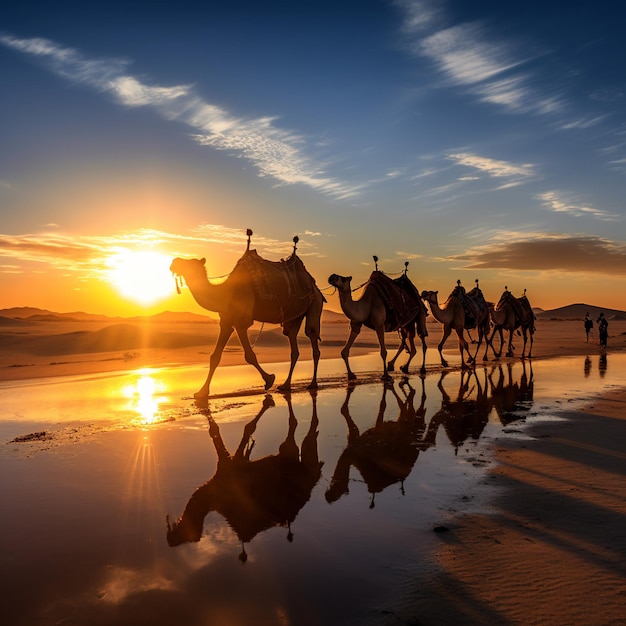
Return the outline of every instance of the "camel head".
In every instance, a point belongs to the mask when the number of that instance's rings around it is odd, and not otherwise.
[[[175,279],[177,292],[181,293],[180,287],[181,283],[180,278],[184,278],[187,283],[191,277],[192,281],[196,277],[206,277],[206,272],[205,267],[206,259],[187,259],[175,258],[170,265],[170,270]]]
[[[423,290],[420,297],[424,300],[430,303],[437,303],[438,291],[429,291]]]
[[[353,276],[340,276],[336,274],[332,274],[328,279],[329,284],[335,287],[338,291],[343,292],[350,291],[350,284]]]

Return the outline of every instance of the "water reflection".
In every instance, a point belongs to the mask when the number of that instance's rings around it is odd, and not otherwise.
[[[495,368],[489,375],[492,403],[502,425],[505,426],[512,422],[523,418],[531,408],[534,394],[534,379],[532,362],[522,361],[522,371],[519,378],[519,382],[513,377],[513,364],[509,363],[506,366],[507,373],[506,378],[502,366]],[[496,381],[493,380],[497,372],[498,377]]]
[[[341,411],[348,429],[347,445],[339,458],[328,489],[326,493],[326,499],[330,504],[349,492],[350,468],[357,468],[371,495],[370,509],[374,507],[374,495],[398,482],[402,484],[411,472],[421,450],[433,445],[433,441],[424,442],[423,437],[425,430],[425,405],[426,397],[423,378],[421,378],[422,393],[420,406],[416,409],[414,403],[416,391],[405,379],[399,385],[403,395],[402,399],[396,390],[393,382],[384,384],[381,398],[374,426],[361,433],[350,413],[349,403],[355,387],[349,385]],[[384,420],[388,392],[392,393],[397,402],[398,408],[397,420]],[[403,485],[400,489],[404,495]]]
[[[319,460],[317,443],[319,422],[317,414],[316,393],[312,391],[312,416],[310,426],[299,449],[295,439],[295,434],[298,423],[294,414],[290,396],[285,396],[288,408],[288,431],[285,440],[278,446],[278,453],[251,461],[251,455],[254,445],[252,437],[263,414],[275,404],[270,394],[266,396],[260,410],[255,417],[244,426],[242,437],[235,454],[231,456],[222,439],[219,427],[207,408],[206,412],[209,425],[209,432],[218,457],[218,463],[215,475],[193,493],[182,515],[175,523],[170,525],[168,520],[167,541],[170,546],[176,546],[182,543],[200,541],[205,517],[214,510],[224,517],[241,542],[242,551],[239,557],[243,563],[247,560],[245,545],[259,533],[275,526],[288,528],[287,539],[293,541],[291,525],[302,508],[309,500],[314,487],[320,479],[322,464]]]
[[[441,374],[437,386],[442,396],[441,406],[431,419],[428,428],[428,437],[433,440],[439,427],[443,426],[448,439],[455,450],[455,455],[464,442],[469,438],[476,440],[479,438],[488,422],[493,404],[488,392],[488,386],[487,369],[482,370],[484,379],[482,384],[475,369],[460,371],[459,385],[454,400],[442,384],[449,372],[445,369]]]
[[[132,383],[125,386],[121,391],[122,395],[130,401],[131,410],[139,415],[140,422],[144,424],[151,424],[159,421],[159,405],[164,402],[164,398],[160,395],[163,391],[163,385],[159,383],[150,370],[138,370],[138,379]]]

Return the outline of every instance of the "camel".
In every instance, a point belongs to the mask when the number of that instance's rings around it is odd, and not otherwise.
[[[398,332],[401,342],[395,355],[387,364],[388,371],[393,371],[395,368],[395,363],[402,352],[406,351],[409,355],[407,362],[399,368],[401,372],[408,374],[410,364],[417,352],[415,345],[415,335],[419,336],[422,347],[422,363],[420,369],[420,374],[425,374],[426,370],[425,364],[427,348],[426,339],[428,335],[426,324],[427,310],[421,299],[417,290],[407,275],[408,262],[405,262],[405,269],[402,275],[393,281],[403,289],[409,292],[414,292],[414,296],[419,304],[416,316],[407,324],[399,328]]]
[[[438,291],[423,291],[421,297],[429,304],[431,312],[437,321],[442,323],[442,337],[438,345],[438,349],[442,366],[448,368],[448,363],[444,358],[442,353],[443,347],[453,329],[458,337],[462,368],[467,367],[463,357],[467,351],[468,359],[467,364],[475,364],[477,355],[484,337],[486,341],[490,329],[488,307],[476,280],[476,287],[467,293],[458,280],[457,285],[441,308],[438,302]],[[464,331],[475,327],[478,331],[478,341],[474,356],[470,352],[468,343],[464,337]]]
[[[195,400],[204,400],[209,397],[211,381],[228,340],[235,331],[243,348],[246,361],[257,369],[264,381],[266,390],[271,389],[276,376],[267,372],[260,365],[249,340],[248,331],[254,321],[280,324],[289,341],[291,353],[289,373],[284,383],[277,388],[281,391],[289,391],[293,372],[299,356],[297,337],[303,320],[306,319],[305,332],[311,343],[313,359],[313,376],[308,388],[317,389],[317,372],[320,353],[319,348],[321,316],[325,299],[315,282],[296,253],[297,235],[293,240],[293,252],[287,260],[276,262],[264,260],[250,246],[252,231],[247,229],[248,243],[246,251],[226,280],[219,284],[212,284],[207,277],[205,266],[206,259],[173,259],[170,269],[176,278],[177,288],[180,294],[179,277],[183,278],[196,302],[205,309],[218,313],[220,318],[220,330],[210,361],[209,373],[204,384],[194,396]]]
[[[333,273],[327,281],[338,290],[341,309],[350,321],[350,334],[341,352],[342,357],[346,365],[349,380],[355,380],[356,376],[349,366],[349,356],[351,347],[361,331],[363,325],[375,331],[378,339],[383,366],[382,380],[390,380],[385,341],[385,333],[402,329],[403,342],[392,362],[391,371],[396,358],[408,341],[410,346],[409,359],[402,369],[406,374],[410,362],[416,352],[414,341],[416,326],[422,338],[423,352],[422,371],[425,371],[425,319],[426,311],[422,307],[417,291],[406,275],[401,282],[393,280],[377,269],[371,275],[359,300],[353,300],[351,286],[352,276],[341,276]]]
[[[218,456],[217,468],[214,476],[192,494],[181,517],[171,525],[167,518],[167,540],[170,547],[200,540],[206,516],[213,510],[223,516],[243,544],[239,558],[244,563],[247,559],[245,547],[259,532],[278,526],[287,528],[287,538],[290,543],[293,539],[291,527],[299,512],[309,500],[313,489],[319,480],[323,463],[319,461],[317,440],[319,423],[316,405],[316,392],[311,390],[312,402],[312,419],[299,449],[295,439],[295,434],[298,423],[294,414],[289,394],[286,397],[289,415],[288,432],[284,442],[279,446],[278,453],[253,460],[250,459],[254,442],[252,436],[262,415],[275,404],[272,397],[267,395],[259,412],[244,428],[242,438],[234,455],[230,455],[222,439],[219,427],[208,411],[209,432]]]
[[[490,345],[497,331],[500,337],[500,349],[496,355],[496,359],[500,358],[503,348],[503,330],[509,330],[509,337],[506,355],[508,357],[514,356],[513,335],[514,331],[521,327],[523,339],[523,347],[521,358],[525,358],[528,335],[530,339],[530,345],[527,357],[532,358],[532,349],[535,327],[534,323],[535,317],[532,307],[526,295],[526,289],[521,298],[516,298],[505,285],[505,290],[496,306],[489,302],[489,314],[494,327],[489,341]]]

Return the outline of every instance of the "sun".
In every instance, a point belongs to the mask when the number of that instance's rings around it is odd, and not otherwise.
[[[108,268],[106,271],[107,281],[114,286],[123,297],[141,305],[148,306],[166,298],[172,294],[172,282],[169,267],[172,258],[155,251],[142,251],[118,250],[109,257],[106,263]]]

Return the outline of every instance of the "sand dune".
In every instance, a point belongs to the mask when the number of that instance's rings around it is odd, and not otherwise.
[[[25,319],[0,316],[0,379],[9,380],[23,378],[106,371],[151,365],[206,363],[219,333],[219,325],[213,322],[197,323],[200,316],[178,318],[163,315],[157,323],[151,318],[137,318],[111,323],[111,318],[80,320],[49,318],[44,322],[38,314]],[[533,352],[534,358],[581,353],[581,349],[598,350],[596,335],[586,347],[582,320],[555,320],[548,316],[539,316],[536,322],[535,346]],[[267,363],[287,360],[289,353],[288,341],[279,326],[255,324],[248,334],[260,361]],[[347,318],[330,311],[323,319],[321,348],[322,358],[338,358],[349,332]],[[613,350],[626,349],[626,320],[612,319],[609,328],[609,347]],[[352,349],[354,355],[378,350],[378,342],[372,330],[364,329]],[[221,362],[225,365],[244,364],[244,357],[237,337],[233,333]],[[427,342],[429,351],[436,351],[441,336],[440,325],[431,315],[428,322],[429,336]],[[391,357],[399,344],[398,333],[386,333],[386,343]],[[310,359],[309,341],[302,333],[299,338],[301,359]],[[458,354],[456,338],[451,335],[444,348],[451,354]],[[516,337],[516,345],[521,352],[522,338]]]

